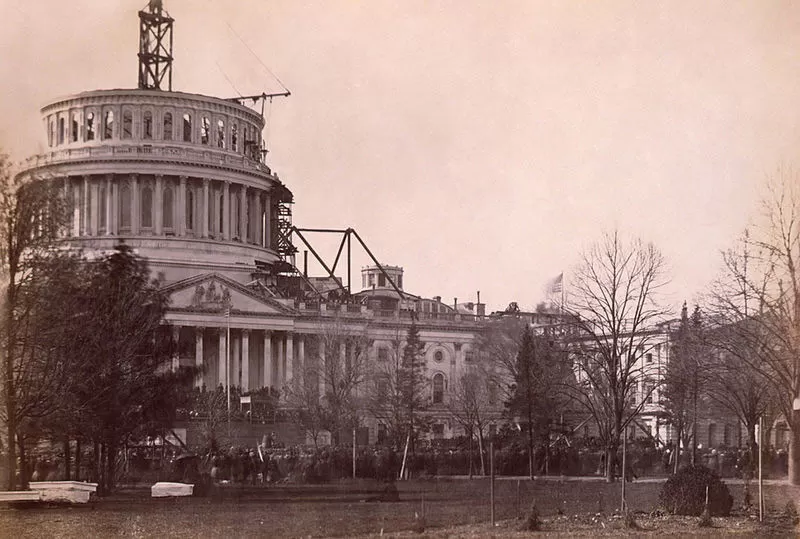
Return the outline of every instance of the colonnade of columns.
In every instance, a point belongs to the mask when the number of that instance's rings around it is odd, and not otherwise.
[[[188,339],[190,331],[194,337],[194,365],[202,369],[194,382],[195,387],[213,388],[219,386],[239,387],[244,392],[266,387],[282,390],[289,384],[296,380],[295,374],[302,372],[306,361],[305,352],[306,336],[288,332],[220,327],[197,327],[185,328],[175,327],[176,338]],[[177,366],[175,359],[172,366]]]
[[[264,247],[272,247],[271,217],[274,213],[271,191],[229,181],[185,176],[122,174],[105,174],[63,178],[64,197],[71,203],[72,214],[67,236],[147,235],[210,238],[225,241],[236,241]]]

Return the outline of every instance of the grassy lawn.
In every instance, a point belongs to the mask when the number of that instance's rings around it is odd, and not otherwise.
[[[0,536],[5,537],[191,537],[293,537],[372,536],[381,532],[407,535],[414,526],[415,515],[424,512],[429,537],[518,537],[516,517],[525,513],[535,499],[547,532],[564,536],[618,534],[638,536],[646,532],[679,536],[736,533],[755,536],[771,533],[795,535],[789,528],[764,528],[746,515],[714,520],[718,527],[713,530],[695,528],[697,519],[636,515],[647,530],[624,531],[621,520],[612,514],[619,504],[620,485],[595,482],[521,481],[518,489],[516,480],[496,481],[496,517],[501,525],[493,529],[487,524],[490,517],[488,479],[465,480],[413,481],[398,484],[401,501],[392,503],[365,501],[382,487],[372,481],[315,487],[303,486],[267,487],[224,487],[209,498],[151,499],[147,489],[126,490],[85,507],[39,506],[26,508],[0,507]],[[650,513],[656,508],[660,483],[634,483],[627,484],[628,499],[631,510]],[[767,508],[781,512],[790,496],[797,500],[800,490],[786,485],[769,485],[766,492]],[[730,486],[737,507],[742,504],[743,485]]]

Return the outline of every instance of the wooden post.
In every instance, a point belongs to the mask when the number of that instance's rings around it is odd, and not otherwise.
[[[355,480],[356,477],[356,436],[357,434],[356,427],[353,427],[353,439],[352,462],[352,475]]]
[[[494,462],[494,446],[493,439],[490,443],[490,493],[491,515],[491,524],[494,529],[495,523],[495,488],[494,481],[495,477]]]
[[[763,521],[764,506],[763,487],[763,417],[760,417],[758,426],[759,430],[758,437],[758,470],[759,492],[759,522]]]
[[[409,434],[406,442],[403,457],[400,474],[399,476],[399,480],[403,480],[404,478],[405,471],[406,467],[406,463],[408,450],[410,438],[410,434]]]
[[[627,477],[626,460],[626,451],[627,429],[624,430],[623,437],[622,466],[622,471],[621,475],[622,479],[621,492],[621,510],[624,511],[626,510],[626,504],[625,493]]]

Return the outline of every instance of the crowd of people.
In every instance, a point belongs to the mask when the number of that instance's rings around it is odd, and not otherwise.
[[[302,483],[323,483],[353,476],[353,446],[329,446],[316,448],[307,446],[286,447],[268,440],[250,447],[236,446],[193,453],[179,447],[133,448],[120,460],[122,481],[173,480],[205,480],[210,483],[271,484],[283,482]],[[484,447],[483,460],[477,447],[470,453],[463,443],[421,444],[407,455],[405,466],[409,477],[489,474],[488,447]],[[587,476],[605,474],[605,451],[589,440],[579,444],[557,444],[547,449],[539,445],[534,456],[535,475]],[[674,469],[676,452],[672,444],[659,448],[642,440],[628,445],[626,459],[629,478],[669,475]],[[754,478],[758,457],[744,448],[720,447],[711,449],[698,447],[694,461],[715,471],[722,477]],[[403,462],[403,452],[384,446],[357,447],[355,458],[356,477],[386,481],[398,478]],[[494,462],[496,475],[524,476],[529,474],[530,461],[524,443],[495,443]],[[67,475],[63,456],[56,447],[31,454],[28,475],[32,481],[65,479]],[[767,447],[762,455],[764,472],[767,477],[779,477],[787,474],[788,454],[784,448]],[[75,454],[69,478],[92,481],[94,468],[91,453],[87,452],[82,458],[80,471],[75,470]],[[680,466],[690,464],[692,458],[690,450],[682,450]],[[618,469],[622,460],[620,453],[615,460]]]

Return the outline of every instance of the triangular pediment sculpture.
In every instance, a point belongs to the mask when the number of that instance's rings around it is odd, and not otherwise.
[[[294,310],[290,307],[282,304],[279,300],[271,298],[238,282],[217,273],[210,273],[192,277],[169,285],[164,289],[170,295],[170,309],[176,310],[204,312],[226,312],[229,308],[232,313],[250,313],[284,315],[291,314]]]

